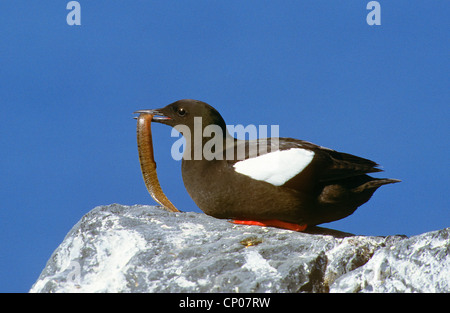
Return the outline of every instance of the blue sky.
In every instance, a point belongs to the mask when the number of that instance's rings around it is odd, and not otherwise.
[[[192,98],[208,102],[219,110],[228,124],[280,125],[280,136],[307,140],[320,145],[374,160],[382,165],[386,172],[374,176],[403,179],[403,183],[381,187],[371,200],[348,218],[323,226],[364,235],[413,235],[450,226],[449,189],[449,57],[450,1],[381,1],[381,26],[369,26],[366,22],[368,1],[181,0],[161,1],[81,1],[81,26],[66,25],[66,1],[32,1],[16,0],[0,2],[0,283],[0,292],[27,292],[37,278],[51,254],[74,224],[95,206],[110,204],[155,204],[146,191],[140,172],[136,142],[136,125],[132,112],[141,109],[159,108],[179,99]],[[179,162],[171,159],[170,147],[178,139],[170,137],[171,128],[155,123],[153,132],[158,173],[162,187],[169,199],[182,211],[199,211],[184,189]]]

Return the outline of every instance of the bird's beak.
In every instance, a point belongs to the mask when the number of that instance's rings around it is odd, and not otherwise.
[[[154,122],[158,122],[168,120],[172,119],[171,118],[166,116],[162,113],[161,113],[159,109],[153,109],[155,110],[149,109],[151,110],[143,110],[135,111],[134,114],[152,114],[153,116],[152,121]],[[137,117],[134,118],[137,119]]]

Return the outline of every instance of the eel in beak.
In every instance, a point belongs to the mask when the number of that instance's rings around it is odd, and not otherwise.
[[[153,199],[160,204],[167,210],[173,212],[180,212],[170,201],[163,192],[158,179],[156,169],[156,163],[154,159],[151,128],[151,123],[154,116],[153,112],[137,111],[140,115],[137,118],[137,140],[140,164],[142,173],[146,187]]]

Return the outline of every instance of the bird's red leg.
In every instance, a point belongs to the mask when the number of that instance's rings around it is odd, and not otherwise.
[[[273,219],[273,220],[254,221],[246,220],[231,220],[231,223],[243,225],[248,225],[265,226],[281,228],[300,232],[305,230],[308,226],[305,224],[299,224],[291,223]]]

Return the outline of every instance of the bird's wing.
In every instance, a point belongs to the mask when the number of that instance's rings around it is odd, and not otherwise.
[[[370,160],[349,154],[336,151],[331,149],[316,145],[307,141],[289,138],[268,138],[264,139],[243,141],[237,140],[233,146],[229,146],[228,149],[234,149],[234,158],[226,158],[229,164],[233,165],[241,160],[245,160],[277,151],[281,151],[293,149],[301,149],[313,152],[314,156],[309,164],[314,167],[315,177],[320,181],[331,181],[364,174],[383,171],[377,168],[378,164]],[[261,170],[264,170],[264,164],[261,164]],[[230,150],[228,156],[232,155]],[[289,166],[288,162],[285,166]],[[266,165],[271,167],[271,164]]]

